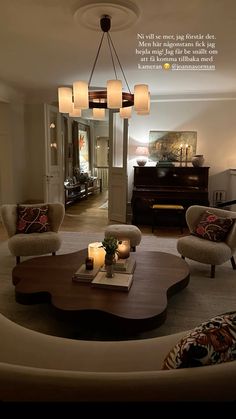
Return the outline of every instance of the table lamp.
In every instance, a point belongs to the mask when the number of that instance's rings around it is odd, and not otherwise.
[[[145,165],[147,162],[147,156],[149,155],[148,148],[149,147],[139,146],[136,149],[135,153],[138,157],[136,161],[139,166],[145,166]]]

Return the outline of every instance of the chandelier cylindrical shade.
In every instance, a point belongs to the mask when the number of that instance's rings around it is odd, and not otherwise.
[[[119,80],[108,80],[107,83],[107,107],[111,109],[115,109],[123,107],[122,106],[122,82]]]
[[[129,107],[120,108],[120,117],[123,118],[131,118],[132,108],[131,106]]]
[[[148,85],[144,84],[134,85],[134,108],[136,112],[142,111],[140,112],[148,111],[149,101],[150,100],[149,96]]]
[[[96,119],[104,119],[105,117],[105,109],[101,108],[93,108],[93,118]]]
[[[140,111],[142,110],[136,112],[138,113],[136,114],[141,115],[146,115],[150,114],[150,91],[148,94],[148,106],[146,110]]]
[[[79,108],[80,109],[88,109],[89,105],[89,104],[88,83],[84,81],[77,81],[73,83],[73,89],[74,101],[74,105],[75,109]]]
[[[59,87],[58,90],[59,111],[59,112],[64,113],[68,113],[72,112],[72,106],[73,108],[72,99],[72,89],[68,87]]]
[[[73,111],[69,112],[69,116],[72,117],[81,117],[81,109],[75,109],[74,107],[74,103],[72,103],[72,110]]]

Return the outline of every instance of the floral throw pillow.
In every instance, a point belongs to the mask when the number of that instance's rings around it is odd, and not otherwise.
[[[17,208],[17,222],[16,233],[25,233],[25,234],[38,232],[39,233],[50,231],[50,227],[48,217],[48,204],[40,207],[33,207],[18,205]]]
[[[205,239],[217,242],[224,241],[226,237],[234,222],[234,219],[220,217],[210,212],[211,211],[205,211],[202,215],[197,226],[195,228],[192,234]]]
[[[230,312],[215,317],[203,323],[191,331],[183,338],[174,347],[165,358],[162,369],[175,369],[201,366],[206,365],[218,364],[224,362],[236,360],[236,312]]]

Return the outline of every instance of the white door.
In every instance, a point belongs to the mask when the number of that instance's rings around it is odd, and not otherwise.
[[[45,142],[46,140],[45,148],[46,152],[45,153],[46,162],[45,163],[45,171],[44,194],[44,198],[45,202],[60,202],[64,203],[64,189],[63,162],[63,156],[64,154],[62,137],[63,137],[61,122],[61,116],[57,108],[50,105],[44,105],[45,127]]]
[[[127,217],[127,165],[128,123],[128,119],[121,119],[118,113],[110,111],[109,116],[109,178],[108,201],[108,216],[109,220],[124,223],[126,223]]]

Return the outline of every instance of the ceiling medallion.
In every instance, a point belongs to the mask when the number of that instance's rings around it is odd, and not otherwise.
[[[85,0],[80,2],[78,6],[74,10],[73,16],[75,20],[78,24],[82,25],[87,28],[98,31],[100,30],[99,20],[102,15],[106,15],[111,16],[112,20],[112,31],[120,31],[128,28],[137,22],[140,16],[140,11],[136,4],[128,0],[122,1],[123,0],[115,1],[102,1],[102,2],[94,0],[92,1]]]

